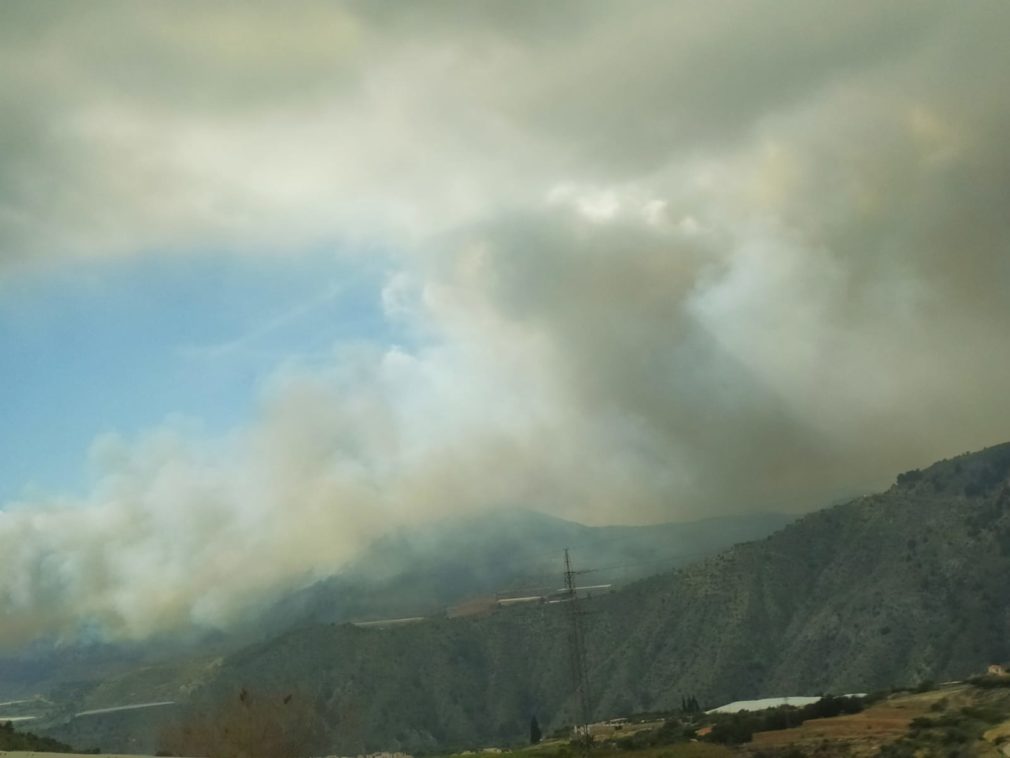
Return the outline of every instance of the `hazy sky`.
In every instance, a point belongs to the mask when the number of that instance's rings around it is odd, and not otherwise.
[[[96,627],[128,638],[194,623],[216,625],[311,575],[330,572],[385,527],[481,508],[521,505],[591,522],[647,522],[762,509],[798,511],[886,485],[898,471],[1010,438],[1010,44],[1010,3],[968,2],[671,1],[333,2],[11,2],[0,4],[0,420],[0,639]]]

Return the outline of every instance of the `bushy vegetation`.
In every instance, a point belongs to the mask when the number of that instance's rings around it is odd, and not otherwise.
[[[75,752],[73,748],[54,739],[16,730],[10,722],[0,722],[0,750],[9,751],[26,751],[60,753],[66,753]]]
[[[691,722],[681,720],[677,718],[669,718],[657,729],[636,732],[615,742],[615,746],[625,751],[637,751],[686,741],[694,737],[696,726]]]
[[[948,711],[936,716],[923,716],[912,719],[907,736],[884,747],[880,754],[886,758],[908,758],[925,755],[964,756],[975,754],[973,747],[988,727],[1004,720],[1004,714],[995,708],[987,706],[967,706],[955,711]]]
[[[921,480],[923,476],[922,470],[917,469],[914,469],[901,473],[897,477],[897,484],[900,486],[906,486]]]

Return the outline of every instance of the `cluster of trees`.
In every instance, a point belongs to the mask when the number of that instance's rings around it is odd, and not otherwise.
[[[687,697],[682,697],[681,706],[681,711],[684,713],[701,713],[702,709],[696,697],[692,695]]]
[[[922,471],[919,469],[913,469],[908,471],[898,474],[897,479],[897,484],[900,486],[904,486],[912,484],[922,479],[923,475]]]
[[[996,450],[991,450],[974,457],[970,464],[964,467],[960,461],[956,461],[949,467],[936,468],[928,475],[920,469],[912,469],[897,475],[897,485],[902,486],[912,486],[925,481],[930,482],[937,493],[942,489],[956,484],[958,480],[964,481],[963,494],[968,497],[977,497],[988,494],[1005,482],[1010,473],[1010,448]]]
[[[828,696],[814,703],[800,707],[786,706],[754,712],[745,711],[720,717],[715,723],[709,737],[711,741],[729,744],[738,744],[749,742],[755,732],[780,730],[799,726],[806,720],[818,718],[828,718],[844,714],[852,714],[861,712],[864,706],[861,698]]]
[[[629,736],[616,741],[614,747],[629,751],[636,751],[683,742],[693,738],[696,728],[696,724],[683,721],[677,718],[667,718],[659,729],[635,732]]]
[[[22,732],[15,729],[12,723],[8,722],[0,722],[0,750],[7,751],[28,751],[35,752],[68,753],[75,752],[72,747],[51,738],[39,736],[29,732]]]

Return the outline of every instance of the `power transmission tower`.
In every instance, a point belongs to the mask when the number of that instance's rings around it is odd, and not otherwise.
[[[564,549],[564,579],[565,593],[568,598],[568,608],[570,621],[569,636],[569,647],[574,691],[578,708],[576,730],[584,754],[588,754],[590,743],[589,723],[590,719],[590,709],[588,685],[588,679],[586,674],[584,641],[581,622],[581,613],[578,603],[576,578],[577,572],[573,568],[568,548]]]

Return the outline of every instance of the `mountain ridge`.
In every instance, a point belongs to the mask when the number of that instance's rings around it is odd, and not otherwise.
[[[1002,580],[1010,570],[1010,447],[1009,443],[935,464],[917,473],[904,472],[889,490],[808,515],[768,537],[736,546],[679,570],[638,581],[621,591],[587,601],[586,641],[596,718],[675,707],[683,694],[694,693],[707,705],[778,692],[861,691],[933,678],[958,678],[1010,655],[1004,623],[1010,612],[1010,592]],[[540,606],[473,620],[434,621],[408,628],[379,631],[322,625],[295,632],[224,663],[221,674],[201,695],[223,697],[231,689],[258,681],[267,685],[312,687],[332,718],[353,703],[369,703],[361,738],[331,734],[342,747],[425,749],[448,744],[477,744],[520,738],[524,721],[534,707],[549,730],[571,720],[572,705],[567,667],[564,606]],[[298,681],[286,673],[300,656],[313,661]]]
[[[431,615],[469,598],[539,584],[559,582],[563,548],[592,555],[598,583],[624,583],[723,549],[733,543],[766,535],[796,518],[786,514],[763,512],[659,524],[590,526],[528,509],[496,510],[445,519],[410,530],[401,528],[378,539],[340,572],[291,593],[258,617],[257,624],[276,631],[293,623],[332,622],[396,616]]]
[[[982,670],[989,662],[1010,659],[1007,625],[1010,608],[1010,443],[902,473],[888,490],[809,514],[765,538],[740,544],[679,569],[635,581],[620,591],[583,601],[588,674],[595,718],[676,708],[684,695],[695,695],[704,706],[781,693],[793,695],[870,690],[933,679],[956,679]],[[573,721],[574,705],[568,661],[566,604],[542,604],[466,618],[434,618],[412,626],[365,630],[346,623],[318,623],[295,629],[227,656],[195,692],[190,707],[207,710],[245,688],[267,692],[293,692],[309,701],[328,730],[326,748],[344,753],[383,750],[421,751],[522,741],[532,713],[548,731]],[[57,731],[55,735],[74,743],[73,734]]]

